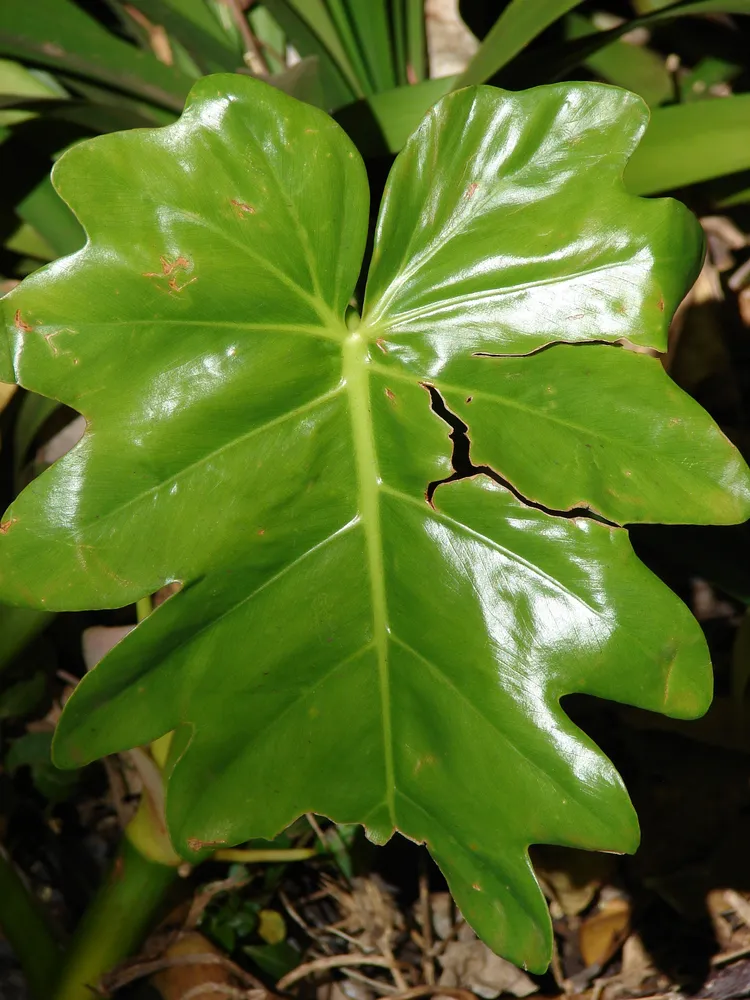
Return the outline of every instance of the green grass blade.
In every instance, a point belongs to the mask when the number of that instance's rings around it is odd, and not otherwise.
[[[547,0],[542,4],[537,0],[511,0],[486,37],[464,72],[455,83],[455,89],[484,82],[493,76],[521,51],[546,28],[579,4],[582,0]]]
[[[189,76],[160,62],[149,52],[140,50],[114,36],[70,0],[36,0],[32,5],[25,0],[4,0],[0,22],[0,55],[48,67],[90,80],[170,110],[181,112],[185,97],[193,81]]]
[[[202,0],[132,0],[132,4],[155,24],[163,26],[170,36],[182,45],[204,74],[224,70],[232,71],[242,65],[241,53]]]
[[[351,13],[350,5],[343,0],[328,0],[328,7],[339,38],[365,94],[371,94],[377,90],[375,79],[365,61],[350,17]]]
[[[750,168],[750,93],[731,97],[709,100],[655,110],[645,135],[627,167],[625,177],[628,188],[636,194],[651,194],[670,190]]]
[[[408,67],[414,75],[408,82],[415,83],[424,80],[427,75],[427,59],[424,5],[424,0],[406,0],[407,6],[407,19],[406,24]]]
[[[365,93],[362,83],[339,36],[336,24],[332,18],[323,0],[271,0],[265,4],[294,43],[294,35],[301,33],[300,22],[306,30],[308,44],[314,37],[333,60],[355,95],[361,97]],[[301,54],[316,54],[308,45],[299,50]],[[296,32],[289,28],[293,22],[296,26]]]
[[[393,37],[395,69],[398,85],[401,86],[407,84],[407,52],[405,0],[391,0],[390,9]]]
[[[341,4],[347,11],[364,61],[376,92],[394,88],[398,82],[395,70],[392,34],[389,22],[388,0],[345,0]],[[337,7],[341,0],[335,0]]]
[[[525,54],[514,60],[510,80],[502,82],[514,89],[521,89],[540,83],[539,66],[544,67],[543,81],[555,81],[568,74],[602,49],[634,29],[640,27],[647,27],[679,17],[724,14],[750,15],[750,0],[685,0],[669,7],[623,23],[617,27],[593,36],[576,39],[562,45],[555,45],[530,54]]]
[[[85,235],[76,218],[54,189],[48,175],[15,207],[17,215],[36,229],[58,256],[72,253],[81,248],[85,241]]]
[[[587,68],[605,81],[629,90],[639,95],[652,107],[660,104],[672,97],[673,89],[672,77],[666,69],[665,62],[658,54],[644,46],[631,44],[619,38],[590,56],[583,62]],[[588,19],[572,12],[566,19],[566,30],[570,38],[584,37],[596,34],[596,29]]]

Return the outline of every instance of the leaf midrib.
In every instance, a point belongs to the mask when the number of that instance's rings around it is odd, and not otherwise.
[[[390,694],[389,659],[389,637],[382,535],[380,521],[379,496],[381,486],[372,418],[369,385],[369,340],[355,329],[344,342],[342,373],[348,396],[358,489],[358,510],[365,537],[367,564],[373,611],[373,640],[377,655],[383,737],[386,786],[386,800],[392,827],[397,827],[395,815],[395,779]]]

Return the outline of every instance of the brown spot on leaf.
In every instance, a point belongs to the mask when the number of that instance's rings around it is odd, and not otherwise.
[[[254,207],[245,202],[235,199],[231,199],[230,201],[236,216],[240,219],[249,214],[255,214],[256,210]]]
[[[6,535],[9,530],[11,526],[17,522],[17,518],[12,518],[6,521],[0,522],[0,534]]]
[[[661,296],[657,304],[658,309],[662,312],[664,311],[665,305],[663,298]]]
[[[191,268],[192,264],[190,260],[183,256],[179,256],[171,263],[164,257],[160,257],[160,261],[162,266],[162,271],[164,275],[168,275],[178,268],[185,269]]]
[[[376,341],[376,346],[380,349],[382,353],[387,354],[388,350],[384,338],[378,338]]]
[[[427,754],[418,759],[414,769],[414,773],[415,775],[419,773],[423,766],[427,765],[431,765],[435,764],[435,758],[433,754]]]
[[[477,883],[472,883],[472,888],[476,891],[482,891],[482,889],[481,885]]]
[[[14,324],[17,330],[23,333],[27,333],[32,331],[33,327],[27,323],[23,321],[20,310],[16,310],[14,318]]]
[[[171,292],[179,292],[189,285],[197,280],[197,277],[193,277],[181,284],[178,281],[177,277],[171,277],[168,282],[168,286]]]
[[[386,387],[385,390],[385,394],[389,401],[394,402],[396,398],[394,393],[390,388]]]
[[[465,402],[468,404],[472,402],[473,398],[472,396],[467,396]]]
[[[465,200],[471,199],[479,187],[479,184],[476,182],[472,182],[468,187],[464,196]]]
[[[224,840],[210,841],[203,841],[197,838],[189,838],[187,841],[187,845],[190,850],[197,852],[207,848],[212,848],[224,846],[228,843]]]
[[[191,261],[187,258],[181,255],[173,261],[169,261],[165,256],[160,256],[161,272],[144,272],[143,276],[160,280],[166,277],[170,278],[167,282],[167,287],[170,293],[182,291],[188,285],[197,280],[197,277],[193,277],[186,280],[173,273],[178,270],[187,271],[191,270],[193,266]]]

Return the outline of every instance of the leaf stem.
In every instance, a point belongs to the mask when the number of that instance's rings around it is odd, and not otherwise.
[[[172,849],[166,829],[161,770],[145,750],[133,750],[131,754],[145,784],[139,809],[124,831],[117,855],[108,876],[87,908],[76,930],[67,953],[56,991],[47,994],[57,1000],[91,1000],[92,992],[105,974],[135,951],[157,917],[166,893],[178,876],[179,858]],[[137,620],[139,624],[153,611],[153,596],[149,595],[136,602]]]
[[[246,863],[270,863],[274,862],[283,863],[307,860],[316,856],[319,852],[314,848],[262,849],[250,849],[229,848],[217,850],[212,856],[212,860],[225,862]]]
[[[150,928],[161,907],[165,894],[178,876],[177,868],[152,862],[143,856],[125,836],[108,877],[88,907],[73,937],[56,991],[46,993],[56,1000],[92,1000],[92,991],[104,974],[135,951]]]
[[[140,599],[136,602],[136,613],[137,623],[139,624],[152,612],[152,599],[151,595],[149,595]]]
[[[19,961],[33,996],[40,1000],[49,1000],[61,963],[62,953],[41,908],[24,883],[19,873],[4,850],[0,846],[0,927]]]

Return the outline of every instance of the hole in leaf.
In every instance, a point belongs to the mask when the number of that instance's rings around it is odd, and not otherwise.
[[[432,507],[435,492],[439,486],[479,475],[485,475],[509,491],[523,504],[552,516],[568,518],[585,517],[616,527],[617,525],[586,507],[578,507],[565,510],[550,508],[526,497],[498,472],[486,465],[478,466],[473,464],[470,453],[471,444],[468,434],[468,427],[456,414],[449,410],[439,391],[429,383],[421,382],[422,387],[426,389],[430,396],[430,400],[432,411],[451,428],[449,437],[452,442],[451,464],[454,472],[446,478],[429,483],[425,495],[427,501]]]
[[[591,340],[570,342],[566,341],[553,341],[524,353],[509,353],[473,352],[471,356],[478,358],[514,358],[531,357],[561,346],[576,348],[596,346],[627,350],[636,353],[641,353],[656,357],[660,356],[660,352],[653,348],[636,345],[626,338],[621,338],[615,341],[601,340]]]

